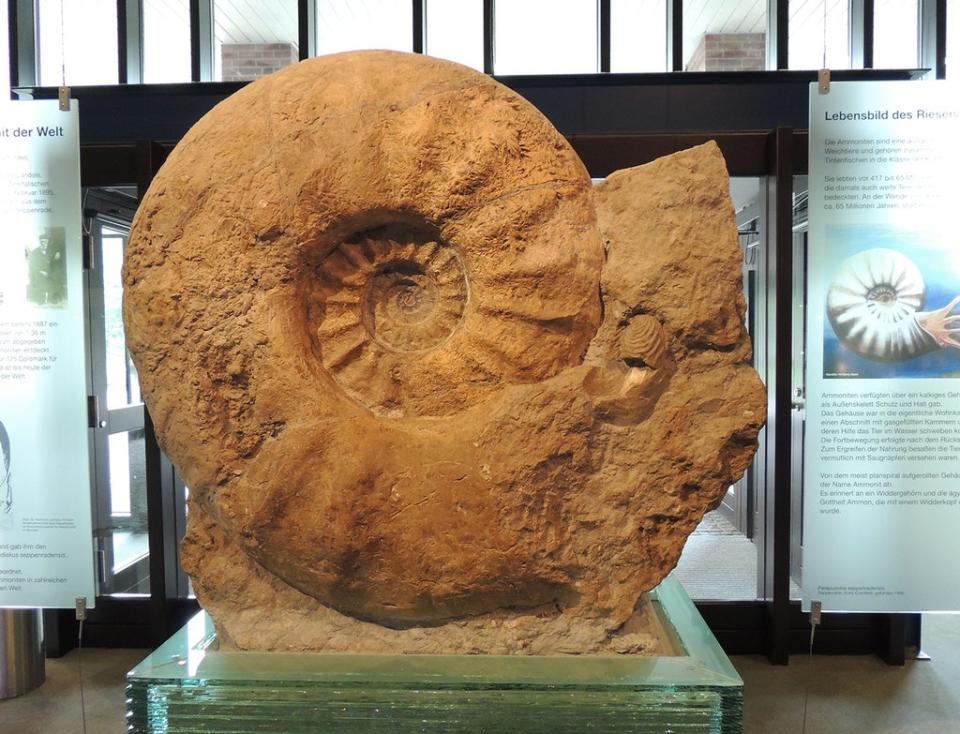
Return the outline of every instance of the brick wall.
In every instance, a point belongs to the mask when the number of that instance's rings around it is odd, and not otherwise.
[[[686,67],[688,71],[731,71],[764,70],[766,54],[765,33],[725,33],[723,34],[704,34],[695,50],[690,57]]]
[[[298,60],[298,47],[291,43],[265,43],[261,44],[223,44],[221,48],[222,81],[242,81],[253,80],[278,70]]]

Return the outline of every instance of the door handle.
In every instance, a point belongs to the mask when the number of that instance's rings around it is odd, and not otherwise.
[[[88,419],[88,427],[93,428],[107,428],[107,421],[103,419],[100,404],[99,396],[95,395],[87,395]]]
[[[792,409],[797,410],[803,409],[805,406],[805,398],[802,387],[798,387],[794,389],[794,394],[791,403]]]

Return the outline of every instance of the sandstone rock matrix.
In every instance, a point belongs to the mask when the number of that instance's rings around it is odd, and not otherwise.
[[[596,187],[564,138],[526,101],[486,76],[449,62],[393,52],[357,52],[308,60],[253,83],[218,105],[189,131],[157,175],[137,212],[126,255],[124,314],[128,341],[159,440],[192,491],[183,562],[224,643],[240,648],[514,653],[649,652],[656,647],[640,597],[673,569],[688,534],[750,462],[766,408],[744,327],[740,256],[723,158],[713,143],[616,173]]]

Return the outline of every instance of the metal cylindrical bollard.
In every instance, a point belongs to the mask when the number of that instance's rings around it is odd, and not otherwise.
[[[42,684],[45,679],[45,652],[42,631],[42,619],[40,610],[24,610],[0,609],[0,700],[25,694]]]

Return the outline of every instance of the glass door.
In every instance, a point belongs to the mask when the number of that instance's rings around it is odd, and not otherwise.
[[[707,513],[695,531],[688,538],[675,572],[692,600],[700,602],[753,601],[763,597],[761,576],[764,565],[764,518],[761,499],[765,469],[764,443],[761,439],[759,449],[745,475],[729,487],[716,510]],[[752,176],[730,178],[730,189],[743,256],[742,273],[744,294],[747,306],[744,322],[753,342],[753,366],[762,377],[766,374],[764,345],[767,337],[765,304],[766,300],[765,219],[764,178]]]
[[[791,418],[791,518],[790,541],[790,589],[791,599],[799,599],[802,580],[803,526],[803,476],[805,438],[806,362],[806,289],[808,227],[808,181],[806,175],[794,177],[793,235],[793,299],[792,316],[793,354],[791,383],[792,393]]]
[[[99,595],[149,594],[149,556],[145,454],[144,409],[135,368],[126,349],[122,317],[122,262],[136,201],[133,190],[115,189],[87,189],[84,196],[85,234],[87,238],[89,333],[89,394],[95,517],[94,530],[99,563]]]

